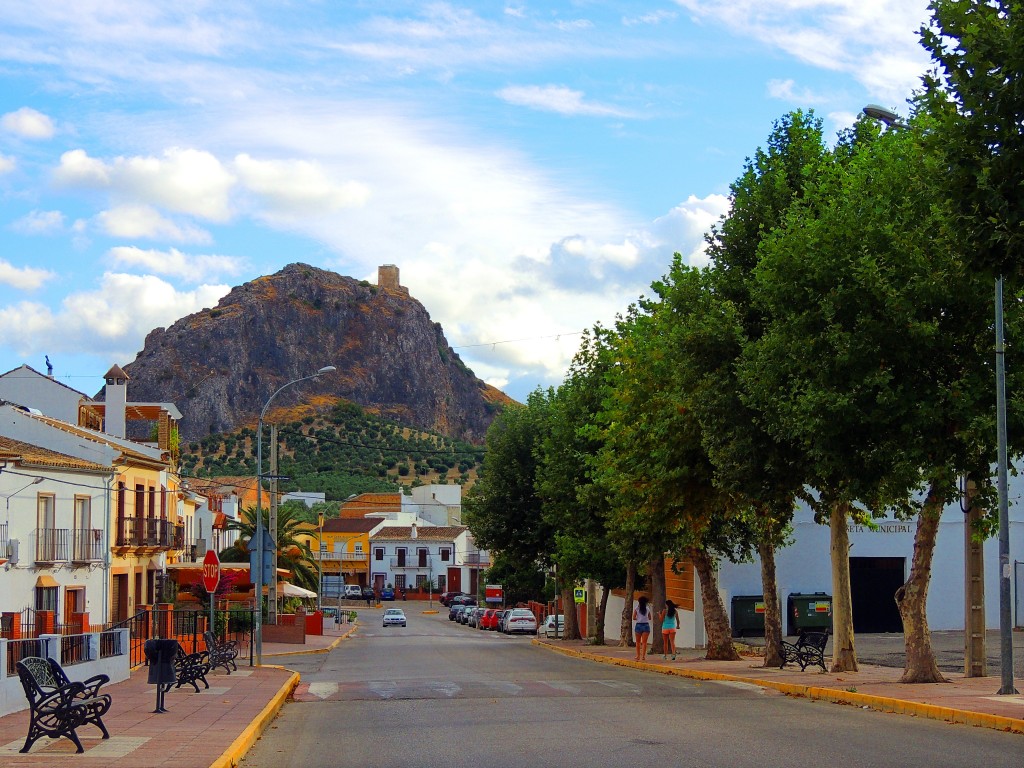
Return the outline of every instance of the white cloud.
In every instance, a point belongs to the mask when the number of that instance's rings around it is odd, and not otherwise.
[[[47,235],[62,231],[64,226],[64,215],[59,211],[33,211],[12,223],[12,229],[20,233],[30,235]]]
[[[143,344],[146,334],[156,327],[166,327],[181,317],[215,305],[230,289],[225,285],[200,285],[193,291],[179,291],[158,277],[105,273],[96,290],[73,293],[66,297],[57,313],[40,303],[26,302],[0,308],[0,324],[9,338],[16,339],[19,353],[24,355],[45,350],[52,352],[78,352],[86,348],[101,358],[131,360]]]
[[[0,284],[8,285],[19,290],[30,291],[38,289],[47,281],[54,277],[53,273],[46,270],[30,267],[16,267],[5,260],[0,259]]]
[[[16,166],[16,161],[14,157],[8,156],[0,152],[0,174],[8,173],[14,170]]]
[[[119,157],[109,162],[90,157],[81,149],[65,153],[55,174],[56,181],[70,187],[109,189],[115,199],[136,204],[158,205],[168,210],[220,222],[229,220],[231,212],[228,195],[236,180],[210,152],[191,149],[170,148],[164,151],[162,158],[147,156]]]
[[[919,83],[920,76],[927,68],[929,58],[919,44],[917,31],[928,18],[927,0],[828,0],[824,3],[805,0],[674,0],[677,4],[688,10],[696,20],[718,22],[738,34],[748,36],[822,69],[845,72],[857,79],[871,92],[887,99],[903,100]]]
[[[327,212],[349,207],[358,207],[365,204],[369,196],[369,189],[363,184],[352,181],[336,183],[319,163],[300,160],[256,160],[246,154],[240,154],[235,158],[234,169],[242,185],[255,194],[272,210],[287,213],[304,213]]]
[[[146,250],[129,246],[120,246],[109,249],[108,254],[114,263],[123,267],[136,267],[158,274],[182,278],[192,283],[197,283],[218,278],[225,275],[236,275],[241,273],[243,265],[242,260],[236,257],[212,254],[193,255],[184,253],[174,248],[166,250]]]
[[[709,263],[704,236],[719,219],[729,211],[729,198],[723,195],[711,194],[704,198],[692,195],[665,215],[654,221],[649,230],[654,242],[671,245],[673,250],[682,254],[691,266],[704,266]]]
[[[7,113],[0,117],[0,127],[9,132],[27,139],[49,139],[54,135],[55,129],[52,120],[46,115],[31,108],[23,107],[15,111]]]
[[[570,32],[592,29],[594,26],[591,21],[584,19],[577,19],[575,20],[555,22],[554,26],[561,31]]]
[[[508,103],[566,115],[633,117],[629,112],[610,106],[585,102],[583,93],[563,86],[550,85],[546,86],[510,86],[497,91],[497,96]]]
[[[631,17],[623,17],[622,22],[624,26],[647,25],[657,25],[663,22],[671,21],[677,18],[677,13],[665,9]]]
[[[767,92],[773,98],[803,105],[813,105],[822,103],[827,99],[807,88],[798,88],[794,80],[790,79],[782,80],[774,79],[767,82]]]
[[[152,207],[144,205],[124,205],[100,213],[96,216],[96,220],[101,229],[110,236],[130,239],[139,238],[169,240],[177,242],[209,243],[212,239],[208,232],[200,228],[185,224],[180,224],[163,217]]]

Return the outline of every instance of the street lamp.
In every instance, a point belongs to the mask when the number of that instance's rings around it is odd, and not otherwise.
[[[1005,352],[1003,318],[1003,276],[995,277],[995,366],[996,388],[998,522],[999,533],[998,538],[1000,601],[1001,679],[1000,695],[1008,695],[1017,693],[1013,683],[1013,656],[1010,578],[1007,468],[1008,464],[1005,381]],[[909,128],[906,124],[900,121],[896,113],[878,105],[870,104],[862,109],[867,116],[881,121],[891,128]]]
[[[300,382],[317,378],[322,375],[336,371],[335,366],[326,366],[321,368],[314,374],[289,381],[271,394],[261,411],[258,421],[257,436],[257,449],[256,528],[255,535],[258,566],[254,585],[257,602],[255,633],[256,665],[262,665],[262,602],[264,534],[262,519],[262,483],[263,475],[262,452],[262,438],[264,418],[274,398],[285,389]],[[270,575],[272,579],[276,579],[276,572]]]
[[[322,611],[323,574],[322,569],[322,562],[324,550],[323,535],[324,513],[322,510],[318,512],[318,526],[319,530],[318,553],[317,564],[318,562],[318,600],[317,605],[318,611]]]

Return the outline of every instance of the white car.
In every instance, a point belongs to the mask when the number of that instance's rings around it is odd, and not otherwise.
[[[552,614],[547,616],[543,626],[543,632],[547,638],[554,638],[556,634],[555,615]],[[563,639],[565,635],[564,628],[564,622],[565,618],[564,614],[559,614],[557,618],[557,636]]]
[[[387,608],[384,612],[382,622],[382,627],[397,626],[407,627],[407,620],[406,616],[401,608]]]
[[[509,634],[524,633],[537,635],[538,625],[535,615],[528,609],[517,608],[512,610],[506,620],[505,627],[505,632]]]
[[[354,599],[358,600],[362,599],[362,589],[360,585],[356,584],[346,584],[344,587],[344,597],[347,599]]]

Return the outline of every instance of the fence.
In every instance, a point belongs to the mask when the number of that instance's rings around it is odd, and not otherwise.
[[[160,638],[172,638],[177,640],[187,654],[207,649],[202,634],[210,628],[209,613],[205,611],[157,606],[144,609],[127,620],[108,626],[108,630],[125,628],[129,630],[130,662],[132,668],[145,663],[144,644],[146,640]],[[215,610],[213,631],[219,640],[235,640],[240,650],[239,661],[248,660],[251,667],[254,663],[251,650],[254,643],[255,621],[255,611],[248,608],[230,608]]]

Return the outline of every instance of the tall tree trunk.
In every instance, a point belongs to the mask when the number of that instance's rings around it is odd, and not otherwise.
[[[596,614],[594,644],[597,645],[606,645],[605,632],[607,609],[608,602],[610,594],[610,589],[601,584],[601,594],[600,603]]]
[[[632,627],[633,598],[637,576],[636,562],[628,561],[626,568],[626,574],[624,606],[620,622],[620,634],[619,647],[634,647],[635,643],[633,638]]]
[[[688,552],[700,582],[701,596],[707,636],[707,652],[705,658],[709,660],[736,660],[740,658],[732,642],[731,630],[725,607],[719,592],[715,564],[707,552],[699,548],[693,548]]]
[[[758,542],[758,550],[760,558],[763,595],[765,610],[764,616],[765,628],[765,667],[779,667],[782,662],[781,646],[782,638],[781,609],[778,594],[774,545],[768,535]]]
[[[931,574],[931,566],[942,507],[933,485],[918,516],[911,569],[907,582],[896,591],[895,598],[903,621],[905,644],[905,665],[901,683],[927,683],[946,682],[937,665],[930,641],[930,633],[927,622],[926,604]]]
[[[833,598],[833,628],[834,626],[832,672],[854,672],[858,670],[854,639],[849,559],[849,533],[847,525],[849,505],[846,501],[832,504],[830,516],[831,562]]]
[[[666,580],[663,553],[652,558],[649,565],[651,595],[650,602],[654,616],[652,624],[652,634],[650,642],[650,653],[664,653],[663,637],[661,633],[661,621],[657,613],[664,608],[666,595]]]
[[[573,584],[567,580],[562,586],[561,595],[563,611],[564,611],[564,639],[569,640],[578,640],[583,639],[580,632],[574,596]]]

